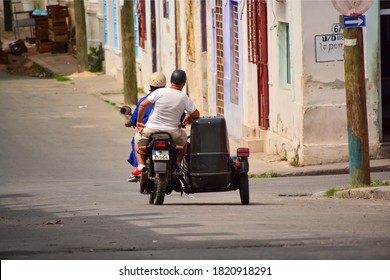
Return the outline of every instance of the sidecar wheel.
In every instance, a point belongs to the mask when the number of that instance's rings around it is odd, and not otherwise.
[[[241,174],[240,175],[240,197],[242,205],[248,205],[249,203],[249,184],[248,175],[247,173],[243,173]]]
[[[156,182],[154,191],[152,195],[153,195],[153,203],[156,205],[162,205],[164,201],[166,189],[168,184],[167,178],[166,174],[164,174],[158,173],[160,174],[156,174]]]

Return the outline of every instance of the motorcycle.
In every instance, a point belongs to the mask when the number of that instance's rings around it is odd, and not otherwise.
[[[201,117],[193,122],[190,135],[188,138],[187,149],[183,161],[183,166],[179,165],[176,160],[177,155],[186,147],[174,145],[170,134],[163,131],[157,131],[150,136],[148,144],[144,146],[140,146],[138,152],[144,155],[146,160],[146,166],[142,171],[140,182],[140,190],[141,194],[149,195],[149,204],[161,205],[164,203],[165,195],[170,195],[173,191],[189,194],[193,193],[216,192],[239,190],[240,196],[241,204],[245,205],[249,204],[249,182],[248,177],[249,165],[248,158],[250,153],[249,148],[238,148],[236,156],[230,156],[229,151],[229,144],[225,119],[222,117]]]

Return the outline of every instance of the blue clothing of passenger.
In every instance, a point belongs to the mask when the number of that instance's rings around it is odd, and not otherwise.
[[[134,125],[136,125],[138,114],[139,106],[142,102],[144,100],[153,92],[151,90],[147,95],[141,98],[137,104],[135,109],[132,115],[131,119],[131,123]],[[146,109],[143,119],[143,123],[146,123],[148,120],[149,116],[151,113],[154,107],[154,103],[153,105],[147,108]]]
[[[141,98],[138,102],[130,120],[133,125],[136,125],[138,114],[139,105],[140,105],[142,101],[148,97],[152,92],[151,90],[147,95]],[[127,161],[133,166],[137,168],[138,164],[135,153],[134,148],[134,138],[133,136],[131,143],[132,150]],[[154,107],[154,103],[153,105],[148,107],[145,112],[143,119],[143,123],[146,123],[148,120],[149,116],[151,113]]]

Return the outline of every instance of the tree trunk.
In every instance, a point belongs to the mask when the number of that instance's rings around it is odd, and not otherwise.
[[[138,100],[137,89],[136,61],[135,54],[134,22],[134,9],[133,0],[125,0],[121,12],[121,23],[122,45],[122,52],[123,74],[124,100],[124,104],[136,104]]]
[[[86,24],[85,15],[84,0],[75,0],[74,3],[75,19],[76,39],[77,55],[78,67],[78,71],[81,72],[88,70],[88,50],[87,43]]]

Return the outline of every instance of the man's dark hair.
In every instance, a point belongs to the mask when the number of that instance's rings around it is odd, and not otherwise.
[[[178,69],[174,71],[173,72],[171,76],[171,83],[177,85],[181,85],[185,83],[187,79],[187,77],[185,71],[181,70],[182,69]]]

